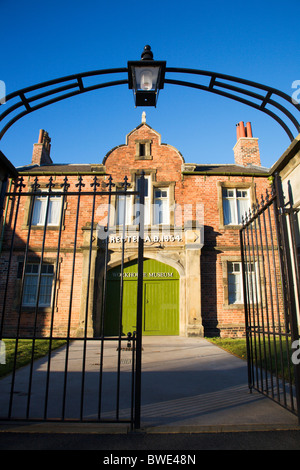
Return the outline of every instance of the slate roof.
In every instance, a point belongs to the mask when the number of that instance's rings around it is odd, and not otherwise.
[[[198,165],[186,164],[183,169],[183,173],[187,174],[196,173],[206,174],[210,174],[243,175],[250,175],[265,176],[269,174],[269,168],[251,165],[245,167],[245,166],[233,164],[206,164]]]
[[[183,174],[216,174],[225,175],[248,175],[265,176],[269,175],[269,169],[264,167],[250,166],[245,167],[241,165],[229,164],[204,164],[200,165],[196,164],[184,164],[182,169]],[[105,166],[101,164],[53,164],[49,165],[30,165],[17,168],[20,173],[39,174],[48,174],[46,175],[55,174],[101,174],[105,173]]]
[[[103,174],[105,171],[105,167],[100,164],[53,164],[49,165],[29,165],[17,168],[20,173],[41,174],[82,174],[99,173]]]

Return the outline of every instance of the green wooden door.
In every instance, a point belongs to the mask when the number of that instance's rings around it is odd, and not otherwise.
[[[179,273],[173,268],[156,260],[144,259],[143,306],[143,335],[179,335]],[[124,264],[123,284],[122,325],[122,334],[135,331],[136,327],[137,281],[137,261]],[[105,317],[105,334],[110,335],[117,335],[119,330],[120,306],[120,266],[109,271],[108,275],[107,292],[107,303]]]

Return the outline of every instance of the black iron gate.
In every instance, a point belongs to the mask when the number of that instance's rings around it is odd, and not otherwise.
[[[142,173],[138,190],[132,192],[126,179],[116,187],[111,178],[107,180],[102,176],[68,177],[34,177],[21,178],[13,184],[8,193],[2,222],[0,267],[1,311],[0,337],[1,341],[0,420],[79,422],[127,423],[136,428],[140,427],[141,380],[141,360],[142,338],[141,334],[144,233],[144,177]],[[112,213],[122,198],[136,198],[138,206],[136,225],[138,269],[137,318],[136,331],[122,332],[122,275],[126,249],[125,235],[126,204],[119,204],[124,212],[116,226],[116,214]],[[110,307],[106,301],[106,279],[111,260],[109,245],[111,232],[117,230],[121,241],[119,261],[121,271],[119,319],[119,335],[110,337],[105,330],[105,315],[110,315]]]
[[[261,200],[245,217],[240,231],[241,251],[243,271],[243,288],[245,311],[247,347],[248,357],[248,376],[250,392],[253,388],[266,395],[300,417],[299,325],[299,269],[297,257],[294,224],[294,212],[290,205],[284,203],[284,199],[281,180],[279,175],[275,175],[270,193],[265,198],[261,195]]]

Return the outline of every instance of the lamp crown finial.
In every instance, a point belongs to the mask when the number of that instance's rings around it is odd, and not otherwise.
[[[148,45],[147,44],[144,48],[143,53],[141,55],[141,59],[144,60],[153,60],[153,52],[151,51],[151,47]]]

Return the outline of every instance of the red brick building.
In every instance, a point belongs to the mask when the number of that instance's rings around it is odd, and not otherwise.
[[[34,145],[31,165],[18,169],[23,178],[23,192],[28,195],[21,198],[16,219],[16,202],[7,201],[1,261],[3,270],[10,255],[10,246],[14,244],[7,291],[4,327],[12,332],[19,328],[30,333],[33,328],[45,335],[51,329],[57,335],[80,335],[86,326],[88,335],[99,335],[102,314],[103,252],[101,234],[107,221],[107,199],[99,193],[92,204],[92,189],[95,182],[102,188],[106,188],[111,175],[116,190],[121,189],[126,175],[130,190],[136,190],[143,169],[146,181],[145,206],[144,296],[144,334],[207,335],[238,336],[244,334],[244,317],[239,230],[242,216],[269,186],[268,170],[261,167],[258,140],[253,137],[250,123],[237,125],[237,141],[234,147],[234,164],[189,164],[178,150],[171,145],[162,143],[160,134],[146,123],[144,116],[142,122],[126,136],[126,141],[108,152],[101,163],[89,164],[55,164],[50,157],[50,138],[46,132],[41,131],[38,143]],[[125,219],[126,237],[124,291],[124,312],[129,311],[124,333],[131,327],[130,311],[133,307],[135,291],[134,283],[137,255],[136,196],[132,195],[125,197],[114,195],[111,199],[108,272],[110,310],[107,315],[114,316],[114,301],[118,300],[115,281],[122,256],[120,228]],[[46,194],[50,179],[52,190],[61,191],[66,177],[68,186],[67,196],[51,195],[45,235]],[[41,194],[36,196],[33,206],[30,191],[38,189]],[[77,189],[91,193],[80,198],[80,209]],[[37,309],[36,304],[38,278],[41,282]],[[16,228],[13,243],[11,227],[15,220]],[[22,293],[20,289],[22,275],[24,279]],[[28,239],[28,254],[24,249]]]

